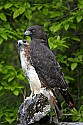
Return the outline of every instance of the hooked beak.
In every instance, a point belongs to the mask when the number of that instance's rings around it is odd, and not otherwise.
[[[27,30],[26,30],[24,34],[24,36],[30,36],[32,34],[31,31]]]
[[[20,51],[20,45],[19,45],[17,40],[17,44],[16,47],[19,54]]]
[[[17,46],[20,47],[22,44],[22,40],[18,40],[17,42]]]

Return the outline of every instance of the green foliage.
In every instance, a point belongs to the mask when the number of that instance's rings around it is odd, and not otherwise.
[[[82,117],[83,105],[83,96],[82,98],[83,92],[83,88],[82,84],[83,78],[83,73],[82,69],[83,61],[83,41],[82,43],[83,35],[83,27],[82,29],[83,23],[83,0],[73,1],[75,0],[68,0],[64,1],[60,0],[52,0],[54,1],[46,0],[48,1],[43,0],[41,1],[37,0],[33,1],[29,0],[28,1],[20,0],[22,1],[12,0],[2,0],[4,1],[0,1],[0,53],[0,124],[11,124],[16,125],[17,123],[17,114],[18,108],[21,103],[23,100],[23,91],[22,93],[23,88],[28,82],[23,75],[23,73],[21,69],[20,68],[19,58],[17,52],[18,54],[16,47],[16,42],[15,41],[19,39],[23,39],[23,34],[26,28],[32,25],[38,24],[43,26],[47,33],[49,37],[48,41],[51,49],[56,55],[56,57],[60,64],[64,73],[67,82],[69,83],[70,89],[69,91],[73,94],[76,109],[72,111],[71,111],[66,107],[68,106],[64,106],[63,111],[63,115],[62,120],[69,119],[69,118],[73,121],[82,121],[83,115]],[[64,115],[65,113],[70,114],[72,115],[68,116],[70,115]],[[60,102],[63,102],[62,101],[60,97]]]
[[[75,109],[71,110],[72,117],[73,121],[76,121],[83,122],[83,105],[81,106],[80,107],[79,111],[74,108]]]
[[[62,112],[63,114],[62,118],[63,116],[63,122],[65,118],[66,120],[68,117],[68,120],[71,120],[71,118],[73,122],[83,122],[83,105],[79,107],[81,108],[78,110],[75,108],[74,108],[71,110],[70,110],[67,108],[64,109],[64,108],[63,108]],[[63,107],[64,107],[63,105],[64,105],[64,101],[62,104],[62,108]]]

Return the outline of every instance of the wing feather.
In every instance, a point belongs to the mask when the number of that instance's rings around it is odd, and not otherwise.
[[[60,69],[60,66],[56,60],[55,56],[54,55],[50,49],[46,46],[40,42],[40,43],[34,40],[32,42],[31,40],[30,47],[30,54],[32,62],[40,78],[42,75],[43,80],[47,82],[45,83],[47,83],[49,87],[56,87],[60,88],[65,89],[68,87],[67,83],[65,81],[63,74]]]

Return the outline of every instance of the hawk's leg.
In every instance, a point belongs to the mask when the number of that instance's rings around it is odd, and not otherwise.
[[[32,91],[30,95],[30,96],[25,98],[25,101],[28,101],[26,100],[32,99],[33,95],[34,95]]]
[[[51,96],[53,100],[54,108],[56,114],[57,112],[58,119],[61,115],[61,113],[57,104],[57,101],[55,96]]]
[[[31,99],[32,99],[33,96],[35,95],[35,96],[41,93],[40,92],[40,91],[35,90],[31,89],[31,93],[30,96],[25,98],[25,101]]]

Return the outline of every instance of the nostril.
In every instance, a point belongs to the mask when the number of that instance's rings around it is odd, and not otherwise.
[[[24,43],[26,43],[26,40],[23,40]]]
[[[23,40],[18,40],[17,43],[18,47],[22,45],[23,45]]]

